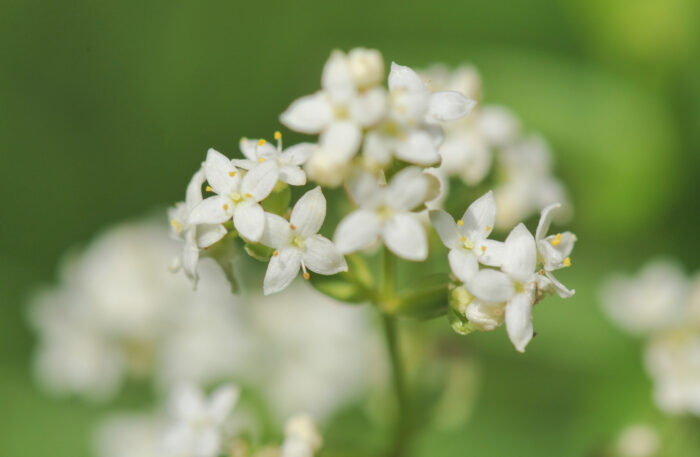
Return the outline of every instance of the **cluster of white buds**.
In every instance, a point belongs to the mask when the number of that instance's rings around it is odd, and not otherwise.
[[[240,147],[244,159],[230,159],[212,149],[190,184],[186,201],[171,212],[171,223],[177,236],[186,240],[180,265],[195,282],[197,256],[230,232],[244,241],[246,253],[269,263],[264,282],[264,294],[276,293],[287,287],[301,271],[306,280],[314,273],[350,277],[342,293],[320,289],[340,299],[349,294],[356,300],[391,300],[354,272],[344,256],[362,252],[381,242],[395,256],[411,261],[425,261],[429,254],[429,224],[421,211],[431,209],[430,218],[450,251],[450,266],[469,296],[458,301],[456,328],[489,330],[505,322],[516,348],[522,352],[532,336],[531,309],[546,293],[556,290],[563,298],[574,294],[555,279],[551,271],[570,265],[569,255],[576,237],[568,232],[545,237],[552,214],[564,197],[559,183],[551,177],[549,153],[543,143],[521,136],[518,119],[501,106],[475,109],[480,83],[475,71],[462,69],[453,74],[433,68],[422,74],[393,62],[384,88],[384,60],[377,50],[358,48],[346,53],[334,50],[323,68],[321,90],[294,101],[279,119],[293,131],[319,136],[317,143],[302,143],[283,150],[279,131],[275,133],[276,147],[264,140],[241,140]],[[495,188],[473,204],[458,225],[439,207],[446,196],[450,176],[460,176],[469,186],[483,183],[497,149],[505,180],[493,183]],[[320,188],[344,186],[357,209],[346,215],[337,226],[332,241],[319,234],[326,215],[326,200]],[[522,224],[515,227],[504,243],[486,240],[494,227],[512,228],[516,221],[544,208],[535,238]],[[291,206],[289,186],[305,186],[307,179],[318,184]],[[201,191],[204,181],[211,196],[202,199]],[[496,202],[507,216],[496,217]],[[501,269],[479,270],[478,264]],[[384,310],[402,307],[384,304]]]
[[[656,404],[663,410],[670,413],[689,413],[700,416],[700,273],[690,278],[674,263],[667,261],[654,261],[645,266],[636,277],[619,276],[610,279],[603,289],[602,298],[605,309],[613,320],[626,331],[645,338],[646,342],[645,355],[646,369],[654,381],[654,396]]]

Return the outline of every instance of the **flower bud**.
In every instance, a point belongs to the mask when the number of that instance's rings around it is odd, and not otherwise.
[[[348,60],[351,73],[354,81],[358,88],[365,89],[381,83],[384,78],[384,63],[382,55],[377,49],[355,48],[350,51],[348,55]]]

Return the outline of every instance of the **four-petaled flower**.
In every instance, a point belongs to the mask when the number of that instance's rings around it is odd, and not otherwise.
[[[240,144],[241,151],[246,158],[244,159],[233,159],[232,162],[235,166],[246,170],[250,170],[259,165],[268,162],[274,165],[277,169],[279,180],[290,185],[300,186],[306,184],[306,175],[300,166],[306,162],[316,145],[311,143],[301,143],[282,150],[281,132],[275,132],[275,138],[278,142],[276,147],[262,139],[241,139]]]
[[[555,278],[552,272],[555,270],[571,266],[570,255],[577,237],[574,234],[568,231],[547,236],[552,217],[553,211],[561,207],[561,203],[556,203],[546,207],[542,210],[535,236],[539,261],[542,263],[545,276],[551,281],[560,297],[567,298],[575,294],[575,290],[570,290]]]
[[[334,235],[334,240],[340,251],[347,254],[363,249],[371,245],[381,237],[388,249],[398,256],[405,259],[417,261],[424,260],[428,253],[427,239],[425,229],[411,210],[431,199],[436,195],[439,184],[435,178],[416,167],[408,167],[396,174],[388,186],[381,186],[373,175],[365,172],[357,172],[348,181],[348,191],[359,208],[345,217],[339,224]]]
[[[177,203],[175,207],[171,208],[168,213],[173,235],[176,238],[184,241],[183,253],[172,263],[171,268],[175,271],[181,267],[186,275],[193,283],[195,288],[198,280],[197,267],[200,250],[209,247],[225,236],[228,231],[220,224],[194,224],[188,223],[189,214],[202,200],[201,187],[205,179],[204,171],[200,169],[192,177],[187,188],[185,201]]]
[[[492,191],[490,191],[469,205],[462,218],[456,222],[448,213],[442,210],[434,210],[429,213],[430,219],[444,245],[449,249],[448,259],[452,271],[459,280],[466,284],[479,271],[478,262],[491,266],[499,266],[503,255],[503,243],[487,239],[493,228],[496,216],[496,206]]]
[[[192,209],[187,222],[191,224],[219,224],[227,221],[232,218],[234,226],[240,235],[244,238],[255,242],[260,240],[264,228],[265,218],[263,209],[259,202],[269,195],[278,180],[278,168],[271,161],[262,163],[245,173],[235,167],[229,159],[214,149],[209,149],[204,167],[205,175],[209,185],[207,190],[211,190],[218,195],[207,198]]]
[[[266,295],[281,291],[288,286],[297,275],[301,267],[305,279],[309,278],[308,270],[325,275],[332,275],[348,269],[347,264],[343,256],[331,241],[317,233],[322,226],[326,213],[326,201],[319,186],[302,196],[294,206],[289,221],[275,214],[265,213],[265,225],[261,243],[275,249],[268,266],[264,281],[264,294]]]

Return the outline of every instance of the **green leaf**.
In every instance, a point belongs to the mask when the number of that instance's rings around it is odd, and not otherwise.
[[[419,319],[430,319],[444,315],[447,311],[448,303],[449,286],[451,282],[448,274],[433,274],[421,280],[413,287],[409,289],[401,291],[398,295],[396,304],[390,310],[391,314]]]
[[[374,288],[374,282],[372,273],[364,258],[359,255],[351,255],[346,258],[348,265],[348,271],[333,276],[311,275],[310,282],[316,289],[328,296],[347,303],[363,303],[371,300]]]

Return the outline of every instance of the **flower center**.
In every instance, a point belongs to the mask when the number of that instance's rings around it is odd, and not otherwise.
[[[237,192],[232,192],[230,198],[231,196],[231,200],[235,203],[239,203],[243,198],[242,195]]]
[[[462,247],[467,250],[472,250],[474,247],[474,245],[472,241],[465,236],[461,236],[460,240],[462,244]]]
[[[393,214],[393,209],[387,206],[382,206],[376,210],[379,218],[382,220],[387,220],[391,218]]]
[[[291,239],[291,244],[295,247],[300,249],[304,247],[305,246],[305,242],[304,238],[298,235],[296,235]]]

